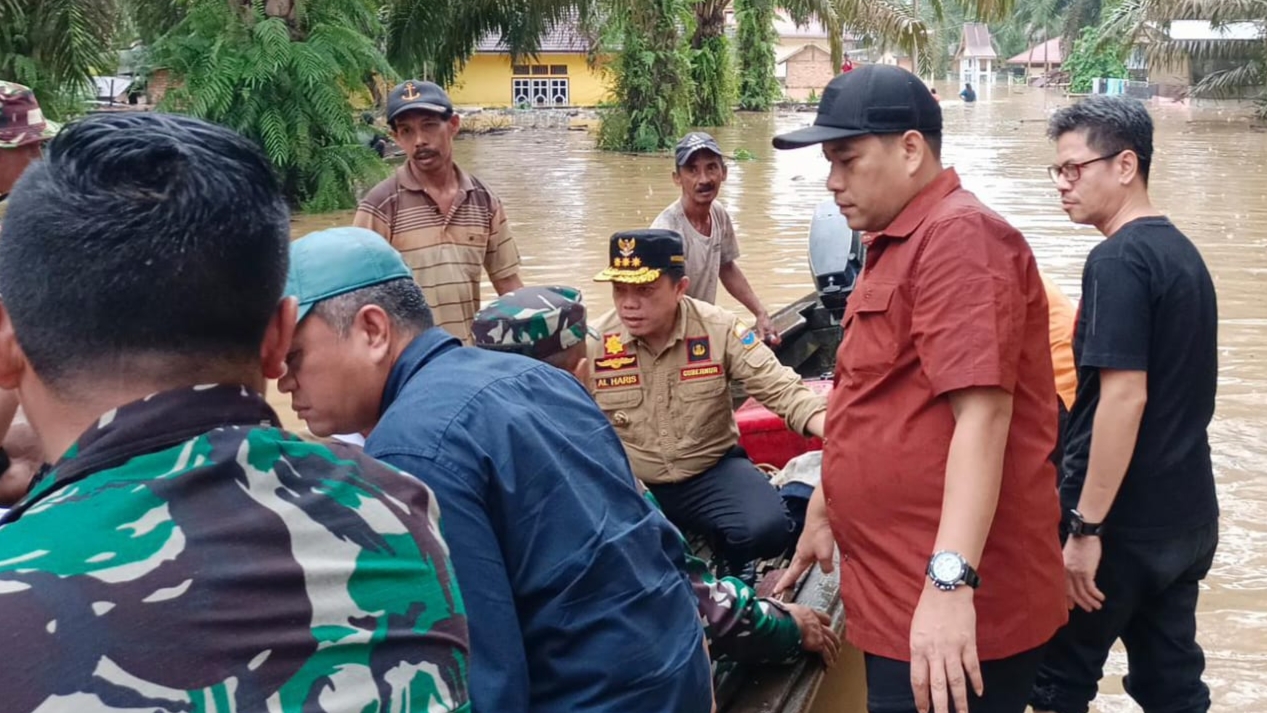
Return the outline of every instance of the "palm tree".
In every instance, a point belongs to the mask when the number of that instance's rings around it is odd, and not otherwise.
[[[355,116],[350,97],[361,88],[362,79],[369,73],[392,77],[392,71],[374,41],[381,33],[374,0],[131,0],[143,36],[152,38],[153,63],[169,70],[176,82],[163,101],[164,105],[228,126],[257,141],[269,156],[293,202],[311,210],[331,210],[353,206],[357,187],[385,172],[376,154],[357,140]]]
[[[1214,96],[1241,96],[1256,100],[1258,118],[1267,119],[1267,0],[1124,0],[1106,12],[1098,31],[1101,44],[1121,43],[1121,47],[1142,46],[1149,64],[1172,65],[1185,61],[1218,63],[1226,66],[1205,75],[1192,89],[1193,93]],[[1253,39],[1225,39],[1173,40],[1168,33],[1169,23],[1177,20],[1206,20],[1217,30],[1233,24],[1248,24],[1257,28],[1257,37]]]
[[[0,0],[0,78],[31,86],[46,113],[55,118],[65,118],[82,111],[84,95],[95,72],[114,70],[113,37],[119,8],[114,0]]]
[[[720,126],[729,122],[734,102],[734,73],[729,42],[725,35],[725,11],[728,0],[696,0],[693,4],[694,28],[690,43],[690,55],[691,77],[694,89],[691,93],[691,124],[703,126]]]

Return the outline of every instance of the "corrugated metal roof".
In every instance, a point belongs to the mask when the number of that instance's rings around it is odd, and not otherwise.
[[[985,59],[996,59],[997,55],[994,49],[988,27],[984,24],[978,23],[965,23],[963,30],[963,34],[959,50],[955,56],[960,57],[965,57]]]
[[[594,42],[582,32],[575,21],[564,21],[555,24],[542,38],[538,52],[544,53],[587,53]],[[490,33],[479,42],[476,49],[476,53],[503,54],[508,52],[500,36]]]
[[[1007,64],[1026,65],[1044,65],[1048,64],[1057,65],[1062,63],[1061,38],[1057,37],[1036,45],[1025,51],[1007,60]]]

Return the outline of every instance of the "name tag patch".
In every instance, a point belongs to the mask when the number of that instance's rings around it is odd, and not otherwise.
[[[639,374],[629,374],[616,376],[600,377],[595,379],[595,389],[597,390],[637,386],[641,383]]]
[[[687,367],[680,370],[680,380],[685,381],[710,377],[717,376],[723,372],[720,364],[712,364],[710,365],[695,367]]]

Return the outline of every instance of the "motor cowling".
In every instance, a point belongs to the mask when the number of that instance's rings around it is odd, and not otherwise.
[[[842,320],[848,298],[854,289],[864,266],[864,249],[861,232],[852,230],[832,198],[816,206],[809,232],[809,266],[820,302],[836,320]]]

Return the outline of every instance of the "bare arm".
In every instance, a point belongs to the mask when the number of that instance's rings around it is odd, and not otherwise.
[[[491,280],[494,288],[499,295],[503,295],[509,292],[522,288],[523,284],[518,272],[513,274],[499,279]]]
[[[1108,514],[1131,461],[1147,399],[1147,373],[1143,371],[1129,371],[1100,369],[1101,395],[1093,421],[1088,468],[1078,507],[1087,522],[1101,523]]]
[[[719,272],[719,278],[726,290],[756,317],[766,314],[760,300],[736,262],[732,261],[721,265]]]
[[[0,440],[2,442],[12,424],[19,406],[19,398],[16,390],[0,390]]]
[[[731,261],[720,265],[719,278],[726,291],[747,308],[755,317],[758,335],[764,340],[774,339],[777,343],[778,335],[774,333],[773,326],[767,312],[736,261]]]

